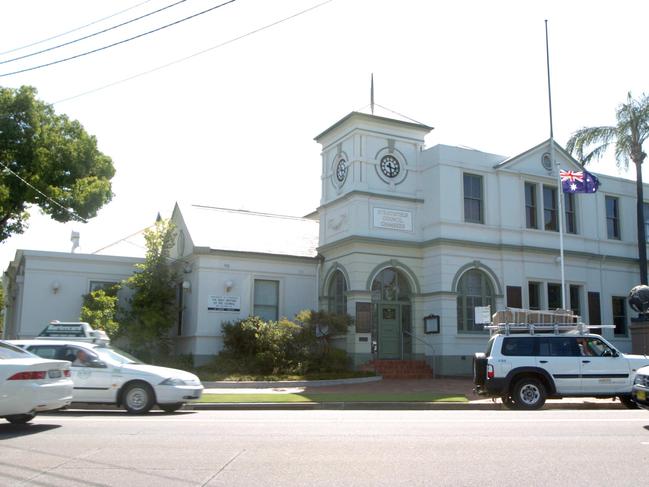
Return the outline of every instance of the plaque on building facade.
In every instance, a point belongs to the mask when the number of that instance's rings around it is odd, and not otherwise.
[[[412,212],[408,211],[380,208],[375,207],[373,210],[373,223],[374,227],[405,231],[413,231]]]
[[[236,296],[222,296],[208,295],[208,310],[213,311],[223,311],[240,312],[240,297]]]
[[[367,333],[371,332],[371,320],[372,318],[371,313],[372,307],[371,303],[356,302],[356,315],[355,319],[356,331],[358,333]]]

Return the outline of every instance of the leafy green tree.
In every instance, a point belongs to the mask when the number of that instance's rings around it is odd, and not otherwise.
[[[176,287],[179,277],[169,256],[170,250],[174,243],[175,235],[173,224],[168,220],[158,219],[154,227],[145,230],[144,235],[147,249],[145,262],[136,266],[136,272],[123,283],[134,292],[129,300],[129,308],[123,312],[123,317],[120,321],[123,334],[127,338],[132,349],[146,357],[169,354],[171,345],[169,332],[176,320],[178,309],[176,297]]]
[[[65,222],[75,219],[87,219],[96,216],[98,210],[112,199],[111,179],[115,172],[111,158],[98,151],[96,138],[87,133],[79,122],[62,115],[56,114],[52,106],[36,99],[36,89],[24,86],[18,89],[0,87],[0,242],[25,230],[29,216],[28,209],[30,205],[36,205],[56,221]]]
[[[599,159],[613,146],[617,165],[621,168],[628,168],[629,160],[634,163],[636,171],[637,213],[637,230],[640,280],[640,284],[647,284],[647,263],[642,170],[642,165],[647,155],[643,150],[643,145],[649,135],[649,97],[644,94],[637,99],[633,99],[631,93],[628,93],[626,102],[619,105],[616,111],[616,125],[585,128],[580,129],[573,134],[566,145],[566,149],[575,155],[578,160],[584,165]]]
[[[91,292],[83,296],[83,302],[80,315],[80,321],[88,322],[93,329],[99,329],[105,331],[110,338],[115,338],[119,332],[119,323],[116,318],[118,299],[117,293],[120,286],[117,285],[107,289],[99,289]]]

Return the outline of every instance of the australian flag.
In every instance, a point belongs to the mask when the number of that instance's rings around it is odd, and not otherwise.
[[[560,170],[560,176],[562,184],[563,193],[593,193],[597,191],[600,183],[597,177],[585,170],[576,172],[570,170],[568,171]]]

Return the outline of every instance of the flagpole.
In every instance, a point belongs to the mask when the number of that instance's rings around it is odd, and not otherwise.
[[[549,112],[550,132],[550,157],[553,166],[556,166],[557,176],[557,188],[558,208],[559,216],[558,221],[559,229],[560,251],[561,287],[561,305],[562,309],[566,309],[565,290],[564,252],[563,231],[563,194],[560,173],[560,163],[555,160],[555,152],[553,132],[552,104],[551,95],[550,70],[548,33],[548,22],[546,18],[545,23],[546,51],[547,77],[548,89]]]
[[[373,73],[371,73],[371,90],[370,96],[371,106],[371,110],[372,116],[374,113],[374,90]]]

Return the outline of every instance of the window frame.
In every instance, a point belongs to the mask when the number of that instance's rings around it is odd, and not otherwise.
[[[576,201],[574,193],[564,193],[564,203],[565,225],[565,229],[566,233],[573,234],[578,234]]]
[[[627,298],[623,296],[611,296],[611,304],[612,322],[615,328],[614,327],[613,333],[615,337],[629,337],[628,327]],[[621,303],[621,307],[617,311],[621,311],[621,314],[616,315],[616,303]],[[618,332],[618,324],[621,325],[622,333]]]
[[[494,286],[488,274],[482,270],[477,268],[472,268],[463,273],[458,282],[456,292],[457,328],[458,334],[486,334],[490,331],[483,329],[476,329],[474,310],[475,306],[490,306],[494,309],[496,296]],[[461,293],[469,284],[465,282],[470,276],[476,274],[480,274],[480,296]]]
[[[482,175],[470,173],[463,173],[463,201],[464,221],[468,223],[484,224],[484,179]],[[468,213],[473,213],[474,209],[472,204],[477,204],[478,211],[479,215],[476,219]],[[477,187],[479,190],[478,194],[469,194]],[[479,184],[470,184],[472,181]]]
[[[531,229],[539,229],[538,212],[538,198],[537,183],[525,182],[524,185],[525,210],[526,228]]]
[[[328,298],[328,307],[330,313],[339,314],[347,314],[347,283],[343,272],[338,269],[333,274],[329,282],[329,285],[327,290]]]
[[[532,310],[541,310],[542,306],[542,293],[541,289],[542,287],[542,283],[538,281],[528,281],[528,308]],[[533,307],[532,298],[533,295],[535,295],[537,305]],[[532,288],[534,287],[536,292],[532,294]]]
[[[605,204],[606,226],[607,238],[611,240],[621,240],[621,232],[619,214],[619,198],[614,196],[606,195],[605,198]],[[613,203],[612,209],[613,215],[609,215],[609,202]]]
[[[557,188],[558,187],[544,184],[543,187],[543,229],[546,231],[559,231],[558,210],[557,206],[558,202],[557,196],[558,192]],[[550,192],[551,196],[550,198],[546,198],[546,192]]]
[[[547,282],[546,285],[547,300],[548,306],[548,310],[561,309],[562,305],[561,303],[562,299],[561,292],[562,294],[562,288],[561,283],[551,282]],[[551,290],[550,292],[551,287],[558,289],[558,301],[557,306],[552,306],[551,299]]]
[[[266,321],[278,321],[280,313],[280,280],[276,279],[262,278],[254,278],[253,283],[253,297],[252,301],[253,315],[261,318]],[[262,282],[271,283],[275,283],[275,305],[269,304],[257,304],[257,295],[258,283]],[[266,319],[266,313],[263,317],[257,310],[262,308],[267,309],[274,309],[274,318],[270,319]]]

